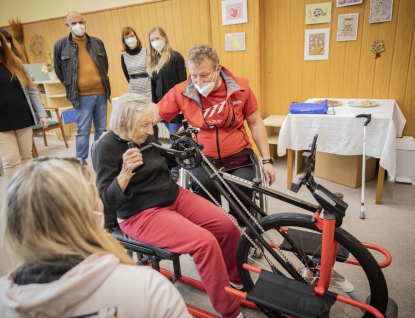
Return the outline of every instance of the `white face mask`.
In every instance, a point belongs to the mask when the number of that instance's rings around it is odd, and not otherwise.
[[[212,78],[211,82],[202,84],[201,86],[194,84],[194,85],[200,94],[206,98],[212,91],[214,88],[216,83],[215,81],[215,77],[217,73],[215,67],[215,73],[213,77]]]
[[[7,46],[11,49],[11,43],[7,42]]]
[[[86,28],[85,25],[82,25],[78,23],[76,25],[71,27],[72,32],[77,36],[80,37],[82,37],[85,33]]]
[[[100,216],[99,226],[104,229],[105,224],[105,220],[104,215],[102,212],[98,211],[93,211],[94,216],[95,220],[97,220],[98,223],[98,219]]]
[[[137,39],[134,37],[129,37],[131,38],[127,38],[125,41],[126,45],[127,45],[131,48],[134,48],[137,44]]]
[[[161,53],[161,52],[165,45],[165,42],[162,40],[157,40],[152,42],[151,43],[152,47],[158,52]]]

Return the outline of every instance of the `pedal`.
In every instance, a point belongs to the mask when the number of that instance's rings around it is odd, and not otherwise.
[[[319,258],[321,257],[321,250],[322,234],[304,231],[289,228],[287,234],[293,239],[295,243],[303,249],[307,255]],[[346,248],[339,244],[336,261],[341,262],[345,262],[349,256],[349,252]],[[282,250],[294,252],[293,246],[286,240],[284,240],[280,247]]]
[[[292,279],[263,270],[261,270],[259,278],[251,291],[247,295],[246,299],[253,302],[258,305],[266,308],[274,314],[281,313],[294,317],[305,317],[309,318],[322,317],[328,317],[331,307],[336,300],[337,294],[326,291],[322,297],[317,297],[313,295],[314,287]]]

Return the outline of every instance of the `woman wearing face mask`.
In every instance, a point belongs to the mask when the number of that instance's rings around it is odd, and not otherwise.
[[[12,36],[5,30],[2,28],[0,28],[0,33],[6,38],[7,44],[8,46],[17,57],[21,60],[23,60],[23,58],[19,51],[18,51],[14,45]]]
[[[95,185],[95,173],[86,165],[85,161],[74,158],[48,158],[42,157],[32,161],[14,176],[8,186],[4,200],[1,223],[2,229],[1,233],[14,255],[22,263],[19,267],[0,279],[0,318],[32,317],[137,317],[137,307],[143,317],[190,317],[186,309],[185,304],[176,288],[158,272],[148,267],[136,265],[117,241],[100,228],[95,217],[102,218],[103,205]]]
[[[24,164],[28,162],[32,157],[32,126],[39,122],[45,128],[49,125],[46,114],[37,89],[31,81],[29,77],[29,73],[22,63],[20,59],[15,56],[7,44],[6,38],[0,33],[0,137],[0,153],[2,157],[4,171],[8,179]]]
[[[187,77],[185,64],[183,56],[177,51],[173,50],[169,43],[168,38],[163,28],[158,25],[150,30],[149,35],[149,47],[147,53],[147,72],[151,77],[151,90],[153,103],[158,103],[169,90],[179,83],[185,81]],[[170,133],[176,133],[182,125],[183,115],[179,114],[169,122],[164,122]],[[172,169],[172,177],[176,182],[179,176],[177,167]]]
[[[129,26],[127,26],[122,29],[122,47],[121,63],[124,74],[129,84],[129,93],[137,93],[142,95],[151,100],[152,98],[150,80],[148,74],[146,73],[147,49],[143,47],[139,38],[133,28]],[[158,138],[158,128],[155,124],[153,128],[156,139]]]

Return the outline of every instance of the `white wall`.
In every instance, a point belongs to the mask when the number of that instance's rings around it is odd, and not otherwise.
[[[9,24],[8,20],[15,18],[20,19],[22,23],[30,22],[65,16],[70,11],[77,11],[82,13],[100,10],[110,8],[124,6],[144,2],[154,1],[152,0],[0,0],[0,26],[8,26]]]

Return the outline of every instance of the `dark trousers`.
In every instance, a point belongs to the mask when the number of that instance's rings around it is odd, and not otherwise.
[[[205,173],[201,167],[191,171],[195,176],[216,200],[221,204],[221,197],[220,193],[216,188],[213,183]],[[228,171],[226,172],[228,173],[246,180],[251,181],[255,178],[255,165],[251,165]],[[212,200],[200,186],[192,179],[192,186],[193,192],[210,201],[213,202]],[[256,158],[255,154],[251,148],[246,148],[234,155],[235,156],[242,154],[250,154],[252,159]],[[250,198],[252,198],[253,193],[252,189],[245,187],[241,185],[236,185]],[[237,220],[241,226],[241,219],[231,207],[229,213],[234,216]],[[213,162],[213,158],[207,157],[210,162]],[[248,210],[249,212],[249,206],[245,205]]]

